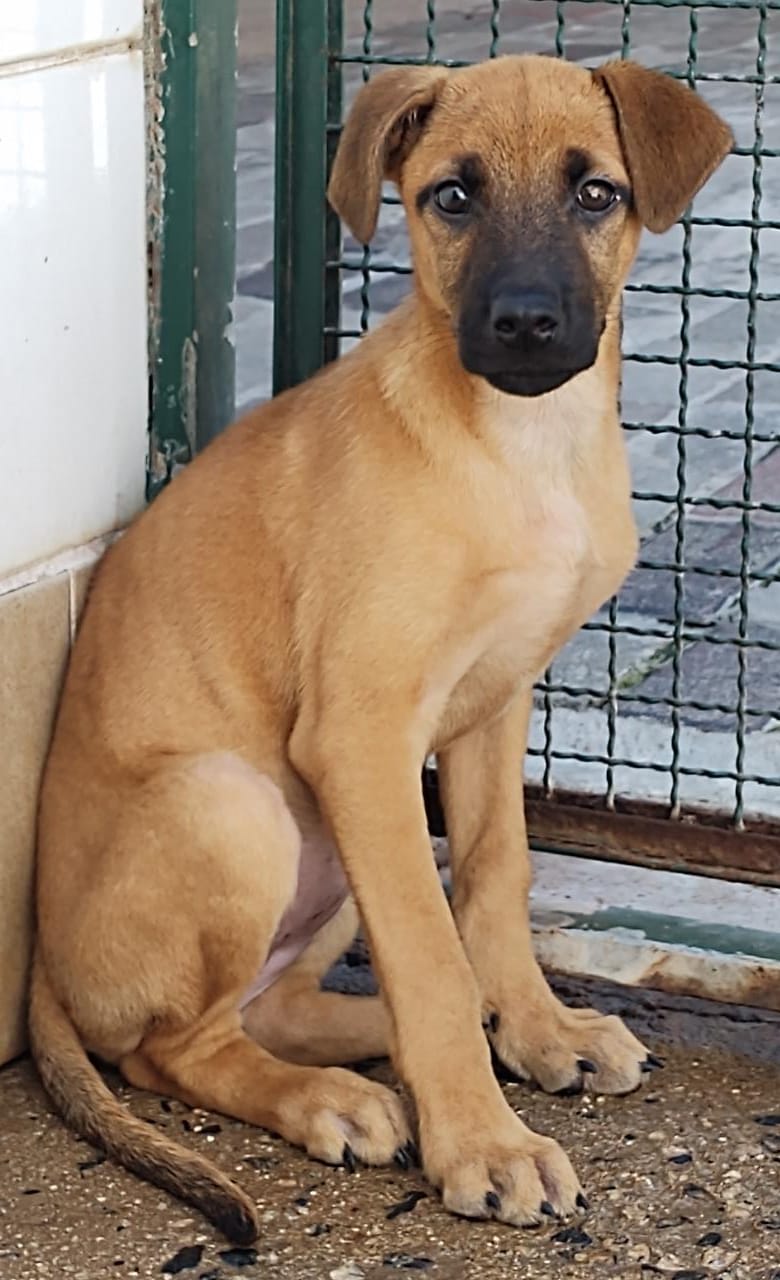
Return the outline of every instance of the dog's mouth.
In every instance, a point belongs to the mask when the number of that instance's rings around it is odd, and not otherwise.
[[[466,371],[485,379],[489,385],[505,394],[531,398],[542,396],[556,390],[593,365],[598,355],[599,341],[586,341],[542,356],[521,358],[520,353],[499,353],[494,350],[485,350],[481,344],[474,344],[461,332],[458,336],[458,346],[461,363]]]
[[[477,370],[470,370],[479,374],[494,388],[506,394],[528,397],[537,397],[555,390],[563,385],[589,366],[583,365],[577,368],[543,371],[515,371],[484,372]]]

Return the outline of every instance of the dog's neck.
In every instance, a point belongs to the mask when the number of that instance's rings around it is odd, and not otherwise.
[[[444,432],[464,431],[501,462],[537,468],[552,467],[559,475],[575,465],[585,451],[592,451],[597,433],[618,428],[617,400],[620,354],[619,315],[609,317],[594,365],[554,391],[533,398],[510,395],[494,389],[483,378],[468,373],[461,364],[451,319],[415,293],[397,308],[383,326],[395,330],[393,344],[383,343],[377,369],[382,390],[396,417],[423,452],[434,459],[442,453]]]

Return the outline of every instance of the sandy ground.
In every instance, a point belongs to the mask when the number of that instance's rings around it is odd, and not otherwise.
[[[469,1223],[447,1216],[420,1174],[392,1169],[347,1171],[320,1166],[259,1130],[120,1087],[136,1112],[235,1174],[261,1207],[262,1236],[255,1250],[232,1250],[193,1213],[105,1161],[52,1118],[27,1060],[0,1071],[0,1276],[5,1280],[181,1275],[186,1280],[274,1277],[287,1280],[389,1280],[398,1272],[421,1272],[436,1280],[571,1277],[690,1280],[780,1280],[780,1021],[744,1010],[727,1011],[658,997],[596,994],[604,1008],[620,1008],[667,1060],[640,1092],[626,1099],[550,1098],[524,1085],[506,1084],[507,1098],[529,1124],[563,1142],[574,1158],[592,1206],[583,1218],[523,1233],[491,1223]],[[379,1064],[371,1073],[390,1082],[388,1064]]]

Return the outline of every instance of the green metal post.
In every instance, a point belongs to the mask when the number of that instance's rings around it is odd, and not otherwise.
[[[324,201],[333,134],[328,129],[329,120],[338,123],[340,98],[341,0],[277,0],[277,65],[274,320],[274,394],[296,384],[314,373],[326,358],[325,328],[336,328],[338,276],[325,264],[338,256],[339,241],[333,218],[324,217]],[[327,357],[335,355],[333,340],[327,343]]]
[[[147,89],[149,154],[150,378],[150,438],[147,491],[150,498],[165,484],[176,466],[185,462],[232,419],[234,403],[234,353],[226,333],[231,315],[235,270],[235,136],[236,0],[146,0]]]
[[[196,252],[195,305],[197,366],[196,443],[200,449],[233,420],[235,409],[235,349],[229,335],[235,286],[236,260],[236,142],[237,0],[197,0],[197,107]]]

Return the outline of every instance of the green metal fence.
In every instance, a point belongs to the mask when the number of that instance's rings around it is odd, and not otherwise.
[[[146,491],[152,499],[173,473],[230,422],[234,412],[235,352],[229,336],[235,269],[235,93],[237,0],[145,0],[145,65],[147,114],[150,415]]]
[[[278,68],[274,390],[293,384],[354,343],[409,286],[410,271],[397,197],[388,189],[373,244],[345,243],[324,197],[328,169],[348,101],[360,83],[384,65],[406,63],[460,65],[506,52],[546,52],[594,65],[612,56],[632,56],[678,76],[707,97],[735,127],[736,146],[720,172],[669,235],[646,243],[627,291],[623,413],[636,484],[635,503],[643,541],[639,565],[621,594],[594,618],[539,684],[528,762],[528,823],[540,843],[780,885],[780,179],[780,0],[468,0],[373,0],[278,1]],[[429,776],[431,811],[436,822],[435,785]]]

